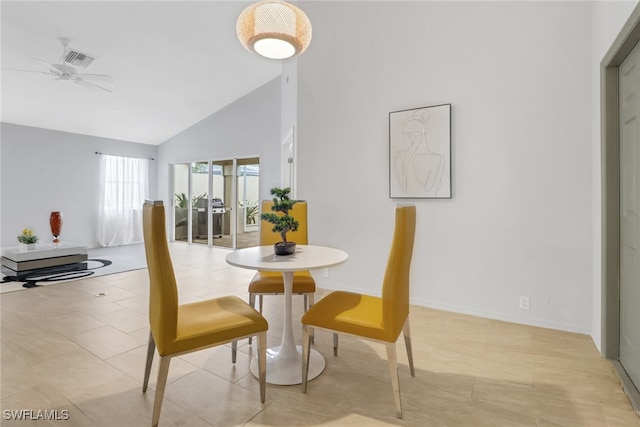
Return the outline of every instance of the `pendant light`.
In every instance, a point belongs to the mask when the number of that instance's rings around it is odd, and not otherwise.
[[[284,1],[274,0],[266,0],[252,5],[244,9],[238,19],[236,28],[239,40],[245,48],[262,56],[273,59],[283,59],[298,55],[305,51],[310,42],[312,33],[311,23],[305,13],[297,7]]]

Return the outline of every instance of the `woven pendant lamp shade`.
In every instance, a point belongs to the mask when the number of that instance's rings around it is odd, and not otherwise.
[[[239,39],[244,47],[251,51],[272,59],[283,59],[298,55],[305,51],[310,42],[312,33],[311,24],[304,12],[294,5],[279,0],[267,0],[252,5],[243,10],[238,19],[236,28]]]

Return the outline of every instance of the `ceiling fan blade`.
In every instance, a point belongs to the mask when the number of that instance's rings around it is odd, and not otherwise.
[[[13,71],[24,72],[42,74],[49,75],[53,74],[50,72],[42,71],[26,70],[22,69],[6,68],[2,67],[4,68],[0,68],[0,70],[5,71]]]
[[[102,74],[93,74],[79,73],[75,73],[74,75],[82,79],[90,79],[113,82],[113,79],[111,76]]]
[[[112,91],[111,90],[93,83],[85,80],[76,76],[73,78],[73,82],[89,88],[93,88],[100,89],[107,92],[112,93]]]
[[[29,59],[32,59],[48,67],[52,72],[56,74],[60,73],[60,70],[54,66],[54,65],[40,59],[32,57]]]

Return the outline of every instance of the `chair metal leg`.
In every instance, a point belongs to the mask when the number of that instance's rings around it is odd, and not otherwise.
[[[302,354],[302,392],[306,393],[308,375],[308,371],[310,354],[310,327],[307,325],[303,325],[303,331]]]
[[[152,427],[157,427],[158,425],[163,400],[170,362],[172,356],[165,356],[160,358],[160,362],[158,375],[156,387],[153,411],[152,420]]]
[[[249,305],[255,309],[255,296],[257,296],[253,293],[249,293]],[[252,343],[252,337],[251,335],[248,339],[248,344],[251,345]]]
[[[234,364],[236,363],[237,351],[237,341],[233,341],[232,344],[232,363]]]
[[[311,292],[309,293],[305,293],[303,294],[304,300],[304,312],[308,311],[314,304],[314,294],[315,293]]]
[[[400,394],[399,381],[397,365],[397,356],[395,343],[386,343],[386,347],[389,366],[391,377],[392,386],[394,395],[395,404],[397,412],[397,418],[402,419],[402,412]]]
[[[259,303],[259,312],[262,313],[263,309],[263,295],[258,295]]]
[[[260,397],[261,403],[265,403],[266,387],[266,361],[267,339],[267,332],[263,332],[258,335],[258,353],[259,375],[260,393]]]
[[[413,361],[411,340],[410,329],[409,318],[407,317],[405,324],[403,328],[403,332],[406,350],[407,352],[411,376],[415,378],[415,373]]]
[[[150,331],[149,337],[146,362],[144,378],[143,385],[143,394],[147,390],[152,363],[155,350],[155,342],[152,334]]]
[[[310,293],[308,294],[309,300],[309,304],[307,308],[307,309],[311,308],[314,304],[315,303],[314,299],[314,293]]]
[[[309,294],[305,294],[305,312],[309,310],[314,304],[314,293],[307,293]],[[315,344],[315,335],[313,327],[310,332],[310,334],[311,344]]]
[[[339,340],[338,335],[337,333],[333,333],[333,348],[334,356],[337,356],[338,354],[338,344]]]

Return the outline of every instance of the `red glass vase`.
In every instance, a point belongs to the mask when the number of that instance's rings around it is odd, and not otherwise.
[[[53,236],[53,243],[57,246],[60,242],[59,237],[61,233],[62,223],[62,212],[51,212],[50,217],[50,226],[51,232]]]

